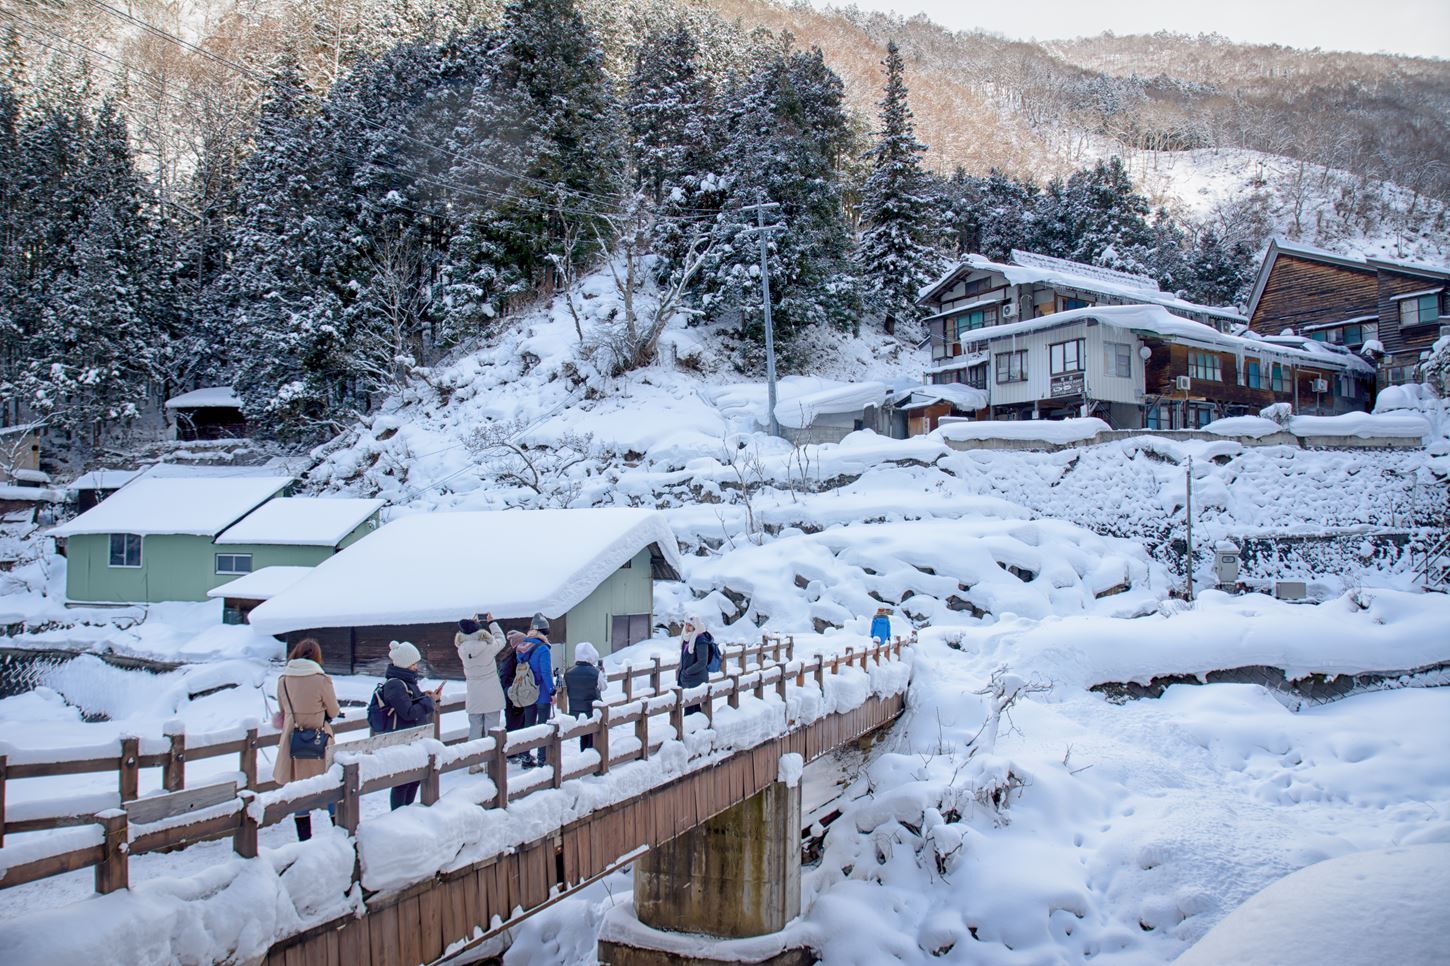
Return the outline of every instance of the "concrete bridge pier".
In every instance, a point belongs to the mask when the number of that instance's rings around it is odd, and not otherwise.
[[[815,963],[810,948],[786,948],[769,942],[748,944],[759,954],[743,959],[737,950],[727,959],[714,960],[702,951],[723,940],[764,937],[780,931],[801,913],[801,794],[799,785],[775,782],[751,797],[644,854],[634,865],[634,917],[638,922],[607,929],[599,944],[599,962],[613,966],[706,966],[718,962],[750,962],[780,966]]]

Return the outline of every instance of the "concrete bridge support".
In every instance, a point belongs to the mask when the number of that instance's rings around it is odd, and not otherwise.
[[[602,941],[599,960],[612,966],[662,966],[667,963],[706,966],[715,960],[697,955],[684,957],[669,933],[690,933],[725,939],[757,937],[779,932],[801,913],[801,794],[799,786],[775,781],[760,792],[644,854],[634,865],[634,915],[645,929],[631,930],[631,942]],[[773,966],[793,966],[815,962],[809,949],[780,949],[754,961]],[[742,963],[738,953],[729,957],[731,963]]]

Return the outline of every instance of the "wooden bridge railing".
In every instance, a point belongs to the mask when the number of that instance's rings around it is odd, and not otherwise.
[[[162,772],[162,791],[171,792],[186,788],[187,763],[236,755],[242,787],[263,793],[276,787],[275,781],[258,781],[257,768],[258,750],[275,747],[281,738],[277,730],[252,723],[244,727],[197,737],[177,732],[156,740],[127,736],[110,743],[116,749],[113,754],[103,747],[46,750],[49,760],[37,760],[41,753],[27,754],[23,760],[13,761],[0,749],[0,846],[4,845],[5,835],[94,824],[99,813],[139,798],[140,769],[159,768]],[[7,809],[6,784],[12,780],[113,772],[117,778],[117,794],[92,794]],[[655,695],[664,689],[664,674],[678,667],[678,659],[655,658],[649,664],[609,672],[606,680],[620,686],[624,697],[614,696],[607,703],[628,703],[638,695]],[[734,662],[743,672],[753,657],[758,664],[768,653],[776,661],[793,657],[794,638],[764,635],[759,645],[739,645],[722,648],[722,674]],[[440,716],[464,710],[464,698],[456,697],[439,703],[434,722],[435,736],[451,744],[464,740],[466,730],[443,735]],[[346,718],[333,723],[333,731],[338,737],[367,729],[366,718]],[[20,811],[27,817],[11,818],[10,811]],[[36,814],[39,806],[51,806],[44,814]]]
[[[421,783],[421,799],[425,807],[439,800],[441,775],[478,765],[484,766],[496,792],[490,807],[502,807],[534,791],[559,787],[566,781],[588,775],[606,775],[613,766],[649,758],[669,739],[651,740],[649,721],[666,716],[672,739],[683,735],[686,709],[698,704],[712,725],[722,696],[731,708],[738,708],[743,692],[761,698],[769,686],[784,700],[790,682],[803,688],[808,677],[823,691],[825,677],[857,665],[863,668],[900,658],[903,642],[897,641],[800,663],[788,657],[763,664],[764,653],[788,654],[789,640],[729,651],[741,666],[696,688],[662,687],[658,672],[671,666],[656,659],[643,670],[615,673],[610,680],[650,676],[652,693],[602,704],[587,720],[567,717],[509,733],[500,728],[475,741],[454,740],[429,750],[425,764],[389,770],[362,778],[362,756],[339,744],[335,753],[339,761],[323,776],[280,788],[230,788],[234,794],[219,797],[216,784],[135,800],[91,816],[85,827],[67,830],[37,842],[0,848],[0,890],[94,865],[96,892],[106,893],[128,886],[128,857],[231,836],[237,855],[256,857],[259,831],[300,811],[336,807],[338,825],[355,834],[361,821],[361,796],[415,780]],[[523,773],[515,786],[507,769],[509,757],[540,748],[548,748],[549,769]],[[575,763],[566,770],[563,749],[565,740],[593,734],[594,748],[572,756]],[[633,723],[633,735],[617,750],[611,748],[610,730]],[[108,758],[55,763],[61,767],[115,762]],[[213,755],[245,752],[226,743]],[[763,659],[747,668],[751,653]]]

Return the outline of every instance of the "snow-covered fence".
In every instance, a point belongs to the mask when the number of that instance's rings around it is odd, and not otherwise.
[[[237,855],[256,857],[259,829],[282,821],[299,811],[336,807],[338,825],[355,835],[361,823],[361,796],[411,782],[420,782],[423,806],[439,802],[443,774],[483,765],[494,787],[486,807],[502,808],[534,791],[560,788],[564,782],[590,775],[605,776],[615,766],[651,758],[668,742],[684,738],[686,713],[697,708],[713,729],[721,697],[729,708],[738,710],[743,694],[762,700],[770,687],[784,704],[789,686],[806,687],[807,680],[824,695],[827,676],[858,666],[862,671],[902,657],[902,640],[800,662],[794,659],[792,639],[765,638],[760,646],[725,648],[727,658],[716,677],[695,688],[663,687],[662,673],[674,665],[654,658],[647,667],[617,672],[609,679],[623,682],[631,696],[601,704],[589,719],[564,718],[512,732],[499,729],[476,741],[440,735],[435,717],[434,735],[412,743],[357,752],[339,743],[333,765],[321,775],[280,786],[258,787],[254,779],[232,797],[217,801],[213,788],[183,789],[145,800],[141,809],[110,809],[88,817],[85,826],[36,843],[0,847],[0,889],[94,865],[97,892],[105,893],[128,886],[128,856],[178,848],[197,842],[231,836]],[[141,755],[139,738],[124,738],[117,758],[84,757],[41,763],[23,759],[22,768],[52,767],[38,774],[68,774],[117,767],[123,776],[123,803],[135,800],[133,780],[126,800],[126,775],[147,764],[161,765],[164,754]],[[550,770],[523,775],[521,784],[511,787],[509,757],[547,748]],[[592,735],[594,748],[582,752],[566,767],[564,741]],[[635,694],[632,678],[649,677],[649,693]],[[235,740],[223,743],[218,754],[241,753]],[[613,729],[631,725],[632,735],[610,739]],[[253,742],[254,725],[240,741]],[[3,790],[4,759],[0,757],[0,786]]]

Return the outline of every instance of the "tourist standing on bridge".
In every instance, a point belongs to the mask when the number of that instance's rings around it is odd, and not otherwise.
[[[549,721],[554,691],[551,664],[548,620],[541,614],[536,614],[531,623],[530,631],[519,644],[516,650],[515,682],[509,689],[510,704],[518,706],[522,713],[522,727],[526,728]],[[535,689],[521,688],[516,676],[531,672]],[[548,764],[547,747],[540,747],[537,756],[537,765],[541,767]],[[527,767],[534,766],[534,761],[526,752],[523,764]],[[520,695],[527,697],[529,691],[534,691],[533,701],[523,700]]]
[[[506,633],[506,647],[498,656],[496,665],[501,689],[506,695],[513,682],[517,664],[517,650],[524,638],[523,631],[511,630]],[[515,706],[505,698],[503,717],[505,730],[514,731],[522,727],[522,709]]]
[[[386,670],[381,700],[392,714],[392,726],[389,730],[401,730],[430,722],[440,699],[443,685],[431,691],[424,691],[418,681],[418,666],[421,660],[420,652],[411,642],[392,642],[389,651],[390,664]],[[393,811],[414,802],[421,782],[414,781],[392,787],[390,794],[390,806]]]
[[[568,702],[568,711],[574,718],[587,718],[593,714],[596,702],[601,701],[604,684],[604,674],[596,648],[588,642],[581,642],[575,650],[575,664],[564,675],[565,690]],[[594,748],[594,734],[588,733],[580,736],[580,749],[585,750]]]
[[[870,626],[870,637],[879,644],[889,643],[891,636],[890,616],[892,612],[890,608],[883,606],[877,608]]]
[[[279,785],[324,774],[332,759],[331,720],[342,715],[333,684],[321,666],[322,654],[318,642],[310,637],[297,642],[289,654],[289,660],[277,684],[277,696],[283,720],[273,778]],[[292,752],[293,735],[300,732],[299,738],[315,737],[317,732],[323,733],[321,755],[314,757],[294,756]],[[311,815],[303,810],[294,816],[299,842],[311,838]],[[307,748],[310,755],[315,749],[308,746],[316,743],[303,741],[298,746]],[[335,817],[335,806],[328,805],[329,815]]]
[[[465,707],[469,723],[469,740],[476,740],[498,726],[505,699],[498,671],[498,659],[508,645],[504,633],[488,612],[474,618],[461,620],[455,639],[467,687]],[[470,767],[470,773],[482,772],[482,765]]]
[[[697,616],[693,615],[687,618],[682,630],[680,659],[677,675],[677,685],[686,690],[705,684],[708,679],[712,654],[715,650],[713,637],[704,627],[703,621]],[[703,705],[699,703],[686,707],[686,713],[703,713]]]

